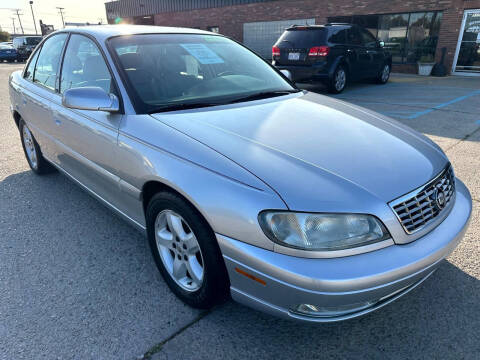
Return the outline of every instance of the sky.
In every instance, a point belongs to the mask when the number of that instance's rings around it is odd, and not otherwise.
[[[39,34],[40,33],[39,22],[40,18],[46,24],[53,24],[56,30],[62,27],[61,17],[56,7],[63,7],[65,22],[83,22],[98,23],[101,19],[102,23],[106,23],[106,15],[104,3],[111,0],[33,0],[33,8]],[[11,33],[13,25],[11,17],[15,17],[15,25],[19,33],[21,32],[19,23],[16,14],[12,9],[20,9],[20,17],[25,33],[35,33],[31,10],[28,0],[0,0],[0,25],[3,30]]]

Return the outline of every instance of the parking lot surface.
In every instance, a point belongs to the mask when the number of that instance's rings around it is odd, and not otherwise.
[[[244,307],[231,301],[208,312],[192,309],[177,300],[160,277],[149,252],[147,241],[137,232],[63,176],[57,173],[42,177],[35,176],[28,168],[15,125],[10,115],[7,82],[9,73],[22,67],[17,64],[0,64],[0,359],[246,359],[346,358],[351,359],[478,359],[480,352],[480,242],[480,79],[463,77],[427,78],[395,74],[388,85],[354,84],[336,98],[363,106],[393,117],[432,138],[446,151],[458,176],[467,184],[474,199],[474,211],[469,229],[462,243],[433,276],[404,297],[378,311],[361,318],[340,323],[309,325],[280,320]],[[301,86],[325,94],[324,88],[310,85]]]

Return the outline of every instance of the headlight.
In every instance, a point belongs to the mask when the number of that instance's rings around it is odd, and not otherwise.
[[[301,249],[315,251],[326,251],[341,250],[366,245],[388,239],[390,235],[381,222],[375,216],[359,214],[323,214],[303,213],[281,212],[268,212],[262,212],[259,216],[259,221],[262,229],[267,236],[273,241],[285,246]]]

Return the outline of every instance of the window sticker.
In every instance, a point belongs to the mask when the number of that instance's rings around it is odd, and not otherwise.
[[[205,45],[203,44],[198,44],[193,43],[189,44],[179,44],[194,57],[202,64],[215,64],[224,63],[224,61],[214,52]]]

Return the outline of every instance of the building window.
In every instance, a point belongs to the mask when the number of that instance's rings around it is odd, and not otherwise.
[[[414,63],[422,59],[434,59],[438,38],[442,16],[443,12],[427,12],[379,15],[361,15],[334,17],[328,18],[329,22],[343,22],[356,24],[364,27],[374,36],[379,40],[384,41],[386,49],[390,51],[394,63]]]
[[[379,21],[378,39],[385,42],[385,48],[389,50],[392,55],[392,61],[396,63],[403,63],[405,58],[406,50],[406,43],[409,20],[409,13],[403,14],[384,15],[380,16]]]
[[[207,26],[207,31],[209,31],[215,33],[219,33],[219,27],[217,26],[209,26],[208,28]]]

